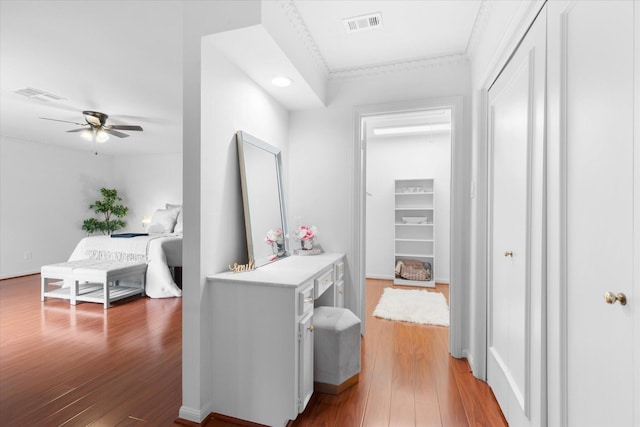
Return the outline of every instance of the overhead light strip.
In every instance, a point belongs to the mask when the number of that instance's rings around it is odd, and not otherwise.
[[[417,133],[451,131],[451,123],[442,123],[440,124],[427,124],[423,125],[403,126],[390,127],[374,128],[373,131],[374,135],[396,135]]]

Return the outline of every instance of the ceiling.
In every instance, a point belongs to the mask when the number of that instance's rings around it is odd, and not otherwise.
[[[91,147],[76,134],[65,132],[79,127],[73,124],[39,119],[43,117],[83,123],[82,110],[93,110],[109,114],[109,124],[142,125],[144,132],[123,131],[130,137],[121,139],[112,136],[107,143],[98,145],[98,151],[108,154],[131,154],[181,152],[182,146],[182,23],[179,2],[159,1],[3,1],[0,5],[0,134],[11,138],[90,151]],[[454,55],[465,55],[482,4],[482,0],[409,0],[373,1],[285,0],[296,12],[316,48],[329,80],[342,71],[365,70],[370,67]],[[342,19],[380,11],[382,24],[375,29],[346,33]],[[32,87],[64,99],[48,101],[18,95],[15,90]]]
[[[310,34],[315,41],[328,68],[332,72],[455,54],[464,54],[481,4],[480,0],[371,0],[367,1],[357,0],[327,1],[294,0],[295,5]],[[382,25],[376,28],[349,33],[344,29],[343,19],[370,14],[380,11]]]

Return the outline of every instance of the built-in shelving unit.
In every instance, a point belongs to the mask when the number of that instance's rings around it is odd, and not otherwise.
[[[396,270],[394,284],[403,285],[435,287],[433,267],[435,259],[434,188],[434,179],[397,179],[395,183],[395,234],[394,238],[395,250],[395,262]],[[426,272],[407,266],[417,261],[420,263]],[[401,273],[399,263],[403,263]]]

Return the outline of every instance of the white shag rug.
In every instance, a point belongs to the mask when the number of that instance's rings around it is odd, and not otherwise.
[[[399,289],[387,287],[384,290],[380,300],[373,313],[374,316],[387,319],[405,321],[415,323],[449,326],[449,307],[443,294],[438,292],[430,292],[425,290]]]

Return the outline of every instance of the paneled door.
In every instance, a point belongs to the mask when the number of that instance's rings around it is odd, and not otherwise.
[[[544,329],[542,316],[544,283],[542,258],[544,247],[544,179],[544,136],[546,12],[544,7],[516,51],[488,92],[489,130],[489,206],[487,379],[510,426],[539,425],[544,415],[540,398],[543,370]]]
[[[640,278],[640,143],[640,74],[638,52],[640,48],[640,2],[624,1],[549,2],[549,192],[549,348],[550,352],[549,403],[550,425],[631,427],[640,425],[640,319],[638,309]]]

